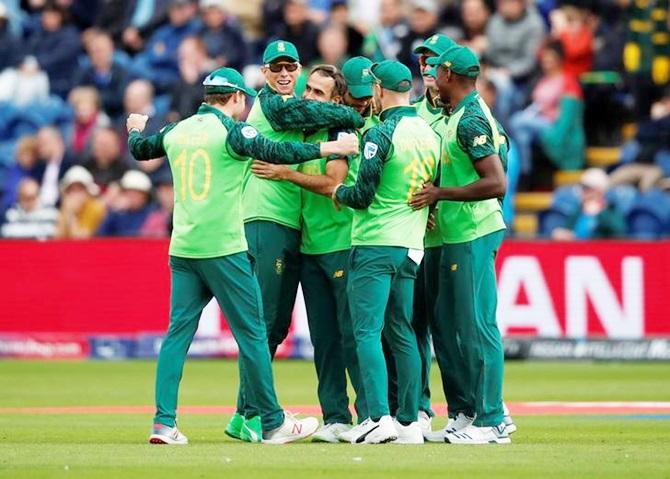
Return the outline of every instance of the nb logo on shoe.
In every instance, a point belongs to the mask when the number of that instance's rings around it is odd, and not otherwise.
[[[297,435],[302,434],[302,424],[300,424],[296,423],[295,425],[294,423],[292,430],[292,434],[296,434]]]

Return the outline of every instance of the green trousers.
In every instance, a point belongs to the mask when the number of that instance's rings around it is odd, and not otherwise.
[[[421,363],[421,374],[419,410],[425,412],[432,418],[435,414],[431,408],[430,375],[432,360],[431,338],[430,325],[434,322],[436,314],[436,306],[438,294],[439,270],[441,247],[432,247],[425,250],[424,257],[417,273],[417,278],[415,282],[412,325],[417,337],[417,342]],[[386,357],[389,379],[389,404],[392,412],[398,409],[397,388],[397,373],[395,369],[395,365],[388,342],[383,340],[384,353]]]
[[[462,412],[469,416],[476,415],[475,426],[495,426],[503,421],[502,388],[504,360],[502,340],[496,321],[497,298],[495,268],[495,258],[504,236],[504,231],[498,231],[469,242],[443,245],[441,255],[439,292],[437,317],[432,329],[435,350],[451,417]]]
[[[404,423],[416,421],[418,413],[420,374],[420,361],[415,333],[411,324],[414,283],[419,266],[408,257],[408,248],[379,246],[354,246],[351,251],[348,291],[358,358],[360,364],[369,416],[374,419],[390,414],[388,399],[388,374],[381,341],[382,333],[388,342],[396,365],[398,380],[398,408],[396,414],[397,419]]]
[[[356,394],[355,406],[358,417],[363,419],[367,418],[367,411],[356,351],[356,347],[346,291],[348,275],[349,250],[316,255],[303,254],[301,266],[301,281],[305,302],[311,340],[314,347],[314,360],[318,381],[318,396],[323,415],[324,424],[339,423],[350,424],[352,420],[347,393],[347,370]]]
[[[240,381],[249,384],[246,395],[250,410],[256,415],[260,414],[264,431],[275,429],[283,423],[284,414],[277,401],[273,381],[270,356],[267,346],[267,337],[262,311],[259,287],[247,253],[239,253],[221,257],[205,259],[190,259],[170,256],[171,280],[171,307],[169,328],[160,350],[157,368],[155,397],[157,409],[154,422],[173,427],[175,423],[179,386],[188,349],[196,332],[202,310],[214,296],[225,316],[239,348]]]
[[[262,297],[263,315],[266,325],[269,351],[273,359],[278,347],[287,337],[291,322],[300,275],[300,231],[269,221],[252,221],[245,224],[245,233]],[[237,402],[237,412],[246,417],[251,417],[245,397],[246,389],[245,381],[241,379]]]

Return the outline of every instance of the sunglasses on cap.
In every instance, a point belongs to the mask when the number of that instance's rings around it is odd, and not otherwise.
[[[267,64],[266,66],[270,71],[274,73],[278,73],[282,71],[282,69],[286,69],[287,72],[294,72],[299,68],[299,63],[295,62],[291,63],[284,62],[280,63],[275,63]]]

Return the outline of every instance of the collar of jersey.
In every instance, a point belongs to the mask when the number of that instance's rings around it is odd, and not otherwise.
[[[198,115],[209,114],[214,114],[223,122],[226,120],[230,120],[230,118],[217,109],[205,103],[202,103],[199,108],[197,112]]]
[[[413,106],[395,106],[386,109],[380,113],[379,117],[380,121],[384,121],[388,120],[397,116],[417,116],[416,108]]]
[[[467,104],[473,102],[478,101],[479,95],[477,91],[478,90],[474,90],[471,92],[463,98],[459,104],[452,110],[452,114],[464,107]]]

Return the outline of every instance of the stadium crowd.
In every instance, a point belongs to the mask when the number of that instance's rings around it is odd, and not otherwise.
[[[87,238],[95,236],[167,237],[171,229],[172,179],[165,159],[137,162],[128,154],[125,120],[129,112],[150,115],[146,133],[157,133],[165,124],[193,115],[202,101],[202,82],[209,71],[225,65],[242,71],[248,84],[262,86],[261,53],[269,41],[279,38],[295,43],[306,68],[296,93],[300,93],[310,66],[325,63],[340,67],[351,56],[364,55],[375,61],[394,58],[409,66],[415,76],[414,93],[419,97],[423,88],[415,48],[434,33],[443,33],[474,50],[480,56],[484,70],[479,87],[492,98],[495,113],[513,140],[509,171],[510,191],[554,190],[555,170],[574,172],[575,184],[557,187],[549,208],[539,215],[539,233],[559,239],[631,236],[654,239],[670,233],[670,36],[668,32],[668,0],[349,0],[250,0],[243,2],[228,0],[0,0],[0,236],[8,238]],[[622,146],[618,155],[602,169],[588,169],[587,146]],[[506,221],[512,222],[513,202],[508,198]]]

